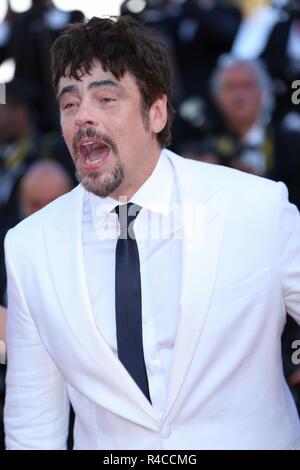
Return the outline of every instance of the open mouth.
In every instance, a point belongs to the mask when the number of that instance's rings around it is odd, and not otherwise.
[[[106,160],[109,154],[110,150],[110,146],[102,141],[96,141],[91,139],[89,140],[79,142],[78,147],[79,152],[82,160],[85,166],[92,167],[96,167],[103,164]]]

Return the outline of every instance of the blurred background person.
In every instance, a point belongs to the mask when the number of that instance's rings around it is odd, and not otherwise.
[[[271,120],[274,103],[272,92],[272,82],[262,62],[237,59],[231,56],[226,56],[221,59],[211,79],[212,92],[220,118],[213,131],[207,134],[205,138],[201,138],[192,128],[188,140],[183,144],[184,154],[188,155],[188,148],[194,144],[193,156],[202,159],[202,154],[206,159],[208,154],[214,156],[214,162],[262,176],[284,181],[288,186],[290,194],[290,200],[300,208],[300,191],[298,174],[300,174],[300,136],[299,132],[288,130],[282,125],[275,125]]]
[[[244,171],[278,180],[284,181],[288,187],[291,201],[300,209],[300,192],[298,176],[300,172],[300,133],[289,130],[282,125],[272,122],[272,113],[274,106],[272,90],[272,82],[262,63],[258,61],[243,61],[229,57],[221,61],[212,78],[212,87],[215,101],[221,113],[222,118],[221,125],[212,138],[211,142],[219,158],[220,162]]]
[[[214,0],[187,0],[183,1],[169,0],[148,0],[143,2],[135,2],[127,0],[121,4],[121,14],[130,14],[155,29],[169,48],[174,70],[173,103],[177,111],[173,126],[173,134],[172,149],[175,150],[185,135],[186,129],[189,125],[190,120],[194,120],[197,127],[204,132],[209,128],[214,117],[215,110],[209,92],[209,82],[210,76],[216,65],[219,56],[230,51],[236,34],[242,19],[240,8],[232,4]],[[137,3],[141,4],[140,11],[135,7]]]
[[[30,104],[31,96],[31,88],[26,86],[23,81],[15,80],[6,85],[6,104],[0,105],[0,230],[14,225],[18,220],[18,208],[17,195],[18,183],[30,164],[38,158],[38,135],[32,121]]]
[[[173,30],[173,42],[175,53],[181,74],[186,97],[197,95],[206,100],[208,96],[208,84],[210,76],[216,65],[219,56],[230,50],[234,39],[241,21],[241,13],[239,9],[232,5],[222,5],[219,1],[213,0],[186,0],[182,5],[181,11]]]
[[[31,119],[31,110],[30,105],[31,89],[24,86],[25,83],[14,80],[6,85],[6,104],[0,104],[0,304],[4,304],[5,284],[5,280],[3,242],[5,235],[8,229],[14,226],[20,220],[18,200],[18,191],[21,178],[24,175],[31,164],[38,159],[38,136]]]
[[[31,215],[38,210],[42,208],[53,200],[69,191],[73,188],[73,183],[70,177],[59,163],[53,160],[48,160],[38,160],[29,167],[22,177],[19,182],[16,199],[17,203],[16,217],[14,225],[26,217]],[[5,294],[6,280],[3,245],[3,239],[0,248],[0,257],[1,303],[5,303]]]
[[[35,91],[35,96],[31,103],[37,127],[46,132],[59,129],[58,113],[51,83],[50,50],[52,44],[56,38],[69,23],[82,21],[84,17],[79,10],[64,11],[57,8],[51,0],[32,0],[32,6],[26,11],[22,13],[16,13],[12,10],[9,1],[7,12],[2,28],[2,41],[0,41],[0,64],[9,57],[15,60],[15,71],[14,78],[20,79],[29,86],[33,87]]]
[[[262,65],[258,62],[236,60],[228,56],[221,60],[212,77],[212,92],[216,105],[220,112],[222,118],[218,127],[211,137],[212,148],[217,154],[220,163],[262,176],[270,176],[275,166],[275,155],[268,154],[268,150],[271,150],[271,145],[267,146],[267,139],[270,139],[268,126],[272,110],[272,84]]]
[[[179,103],[173,127],[173,150],[184,139],[188,126],[193,125],[203,135],[210,130],[216,118],[215,108],[210,96],[209,84],[210,78],[220,56],[230,50],[242,19],[241,10],[234,5],[226,4],[213,0],[188,0],[183,3],[181,14],[173,29],[173,41],[175,54],[183,86],[184,99]]]
[[[21,179],[29,167],[38,157],[38,138],[31,119],[30,96],[31,90],[24,86],[23,82],[15,80],[6,86],[6,104],[0,104],[0,304],[5,303],[5,280],[4,257],[3,243],[5,235],[8,229],[13,226],[19,221],[18,194],[18,188]]]
[[[60,196],[71,190],[73,186],[69,176],[58,162],[49,160],[42,160],[35,163],[31,166],[23,177],[20,183],[19,196],[19,210],[21,218],[24,218],[31,215],[38,210],[42,208]]]
[[[59,168],[63,167],[60,172],[66,172],[65,178],[71,180],[74,187],[74,172],[69,154],[61,136],[57,135],[50,136],[43,134],[36,129],[32,116],[31,100],[32,88],[25,86],[23,81],[15,79],[6,85],[6,104],[0,104],[0,304],[5,303],[5,275],[1,266],[4,266],[3,242],[6,232],[20,221],[23,216],[20,212],[20,204],[19,195],[20,183],[30,166],[41,159],[47,157],[53,160],[53,166]],[[61,178],[58,177],[60,173],[56,168],[56,173],[53,177],[54,169],[47,180],[42,174],[39,187],[35,184],[36,197],[40,205],[42,200],[46,192],[45,203],[51,201],[49,190],[54,178],[58,179],[56,186],[59,187]],[[58,162],[56,166],[54,161]]]
[[[257,59],[266,46],[268,39],[273,28],[282,18],[283,14],[283,6],[286,2],[286,0],[266,0],[248,1],[240,0],[240,4],[244,11],[244,16],[239,28],[232,47],[231,52],[236,58],[251,60]]]
[[[291,98],[293,81],[300,79],[300,0],[288,0],[283,8],[284,15],[281,16],[281,21],[274,25],[271,31],[266,45],[260,56],[265,63],[274,82],[274,86],[276,97],[276,107],[274,117],[276,121],[280,122],[285,118],[287,127],[297,127],[300,131],[300,117],[299,106],[293,103]]]
[[[232,54],[237,57],[245,59],[253,59],[260,58],[264,62],[273,81],[276,104],[272,118],[275,123],[283,123],[288,129],[300,130],[300,118],[299,107],[291,98],[293,91],[292,86],[293,82],[300,79],[300,0],[274,0],[265,3],[242,22],[232,47]]]

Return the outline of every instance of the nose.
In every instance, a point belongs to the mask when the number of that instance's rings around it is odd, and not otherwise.
[[[96,116],[95,116],[90,104],[87,102],[82,101],[80,105],[77,110],[75,118],[75,125],[80,128],[88,126],[95,126],[97,122]]]

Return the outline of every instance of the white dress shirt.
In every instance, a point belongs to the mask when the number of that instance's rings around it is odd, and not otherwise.
[[[133,224],[139,251],[141,275],[143,339],[145,361],[152,404],[157,411],[163,412],[165,402],[179,313],[179,302],[182,266],[181,225],[177,212],[179,198],[177,186],[171,162],[163,151],[152,174],[129,201],[143,207]],[[84,259],[89,292],[96,325],[111,349],[117,356],[117,348],[115,314],[115,249],[120,230],[118,217],[112,210],[118,205],[117,201],[109,197],[101,198],[86,191],[84,200],[83,219],[83,241]]]

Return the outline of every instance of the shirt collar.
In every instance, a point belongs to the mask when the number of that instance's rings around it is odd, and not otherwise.
[[[151,175],[131,198],[129,202],[131,202],[151,211],[163,215],[168,215],[170,211],[171,200],[173,181],[173,173],[171,164],[166,154],[162,151],[155,167]],[[96,227],[106,218],[108,214],[112,212],[115,207],[119,205],[119,202],[110,197],[102,198],[90,192],[86,192],[90,202],[92,218],[94,227]]]

